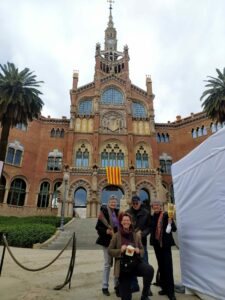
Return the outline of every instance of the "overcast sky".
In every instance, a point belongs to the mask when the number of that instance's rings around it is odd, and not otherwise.
[[[201,103],[199,99],[203,91],[207,75],[216,76],[216,68],[223,69],[225,65],[225,0],[115,0],[113,7],[113,21],[117,30],[118,50],[123,50],[123,46],[127,44],[129,48],[130,60],[130,77],[133,84],[145,89],[145,75],[151,75],[153,83],[153,91],[156,96],[154,101],[155,113],[155,121],[160,122],[174,121],[177,115],[184,117],[189,116],[191,112],[198,113],[201,109]],[[79,70],[79,86],[86,84],[93,81],[95,58],[95,44],[100,41],[103,49],[104,41],[104,31],[107,26],[109,13],[107,0],[0,0],[0,63],[12,62],[22,69],[27,67],[34,71],[38,80],[44,80],[42,90],[43,94],[42,98],[45,104],[42,112],[43,116],[60,117],[65,116],[69,117],[70,105],[69,89],[72,85],[72,76],[73,70]]]

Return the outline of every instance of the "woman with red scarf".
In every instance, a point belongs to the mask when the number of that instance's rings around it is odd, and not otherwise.
[[[143,246],[141,242],[141,238],[140,234],[134,232],[132,225],[132,221],[131,216],[127,213],[122,213],[119,217],[120,228],[118,232],[113,236],[109,246],[109,254],[113,257],[115,257],[114,273],[115,277],[119,277],[119,284],[120,296],[122,300],[132,300],[131,285],[131,280],[133,276],[143,277],[143,289],[142,293],[141,300],[150,300],[148,294],[151,282],[154,274],[154,270],[152,266],[142,260],[144,252]],[[134,267],[127,271],[121,268],[121,262],[126,256],[127,258],[136,256],[136,263]],[[132,250],[130,253],[130,248]]]

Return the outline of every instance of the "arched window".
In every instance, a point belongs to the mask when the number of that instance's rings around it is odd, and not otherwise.
[[[202,129],[198,127],[197,126],[196,132],[197,130],[197,136],[200,137],[202,136]]]
[[[57,150],[59,149],[54,149],[53,151],[48,154],[47,170],[50,171],[58,171],[62,170],[62,161],[63,155],[62,153]]]
[[[79,188],[75,191],[74,195],[75,207],[86,207],[87,205],[87,191],[83,188]]]
[[[118,167],[124,168],[124,155],[120,149],[119,152],[117,154],[117,163]]]
[[[160,159],[160,166],[161,172],[167,174],[171,174],[171,170],[172,160],[170,159]]]
[[[124,154],[117,144],[112,144],[114,145],[108,144],[105,148],[101,154],[101,165],[102,167],[113,166],[117,166],[123,168],[125,167],[125,158]]]
[[[205,126],[203,124],[202,129],[202,131],[203,135],[207,135],[207,130]]]
[[[24,151],[24,147],[21,145],[19,141],[14,141],[14,142],[9,144],[8,147],[6,155],[6,163],[17,166],[19,166],[21,165],[22,157]]]
[[[63,138],[65,133],[64,129],[61,129],[60,136],[62,138]]]
[[[139,191],[139,196],[142,201],[143,205],[145,205],[149,210],[150,206],[150,200],[151,202],[149,191],[144,188]]]
[[[60,129],[58,128],[55,133],[55,135],[57,138],[60,137]]]
[[[147,113],[145,108],[144,105],[138,102],[133,102],[132,105],[132,113],[133,117],[138,118],[145,118],[147,117]]]
[[[116,166],[116,152],[115,154],[114,149],[112,149],[112,150],[109,154],[109,166]]]
[[[106,90],[105,90],[102,95],[101,98],[101,102],[102,104],[117,105],[122,105],[124,101],[123,95],[118,89],[114,88],[110,88]]]
[[[217,124],[217,131],[221,129],[222,127],[221,123],[219,121]]]
[[[51,137],[55,137],[56,133],[54,128],[52,128],[50,135]]]
[[[61,186],[62,182],[58,181],[60,182],[56,182],[54,185],[54,188],[52,198],[52,208],[58,208],[58,191],[57,189]]]
[[[165,142],[168,143],[169,141],[169,134],[167,132],[165,135]]]
[[[160,133],[157,133],[156,137],[157,141],[157,143],[160,143],[161,141],[161,137]]]
[[[217,129],[216,124],[212,123],[211,124],[210,126],[211,130],[212,134],[213,133],[217,131]]]
[[[78,114],[83,116],[87,116],[91,115],[92,111],[92,101],[91,99],[88,99],[80,101],[78,109]]]
[[[38,196],[37,208],[38,207],[43,208],[47,208],[49,204],[49,199],[50,195],[49,192],[50,188],[50,184],[47,182],[42,182],[40,186],[40,190]]]
[[[5,192],[6,180],[4,176],[2,175],[0,178],[0,203],[3,203],[4,199]]]
[[[192,129],[192,137],[195,138],[197,137],[197,134],[195,129]]]
[[[18,179],[13,180],[13,181],[11,184],[8,196],[7,203],[10,205],[23,206],[24,204],[26,193],[26,184],[24,180],[18,178]]]
[[[79,168],[88,168],[89,164],[89,152],[85,145],[83,143],[80,148],[76,151],[75,158],[75,166]]]
[[[143,146],[140,146],[136,153],[136,168],[139,169],[144,169],[149,168],[149,158],[147,153],[146,150],[144,150]]]
[[[163,132],[161,135],[161,141],[165,143],[166,139],[165,141],[165,134]]]
[[[107,151],[105,149],[101,154],[101,163],[102,167],[104,167],[108,166],[108,157],[109,155]]]

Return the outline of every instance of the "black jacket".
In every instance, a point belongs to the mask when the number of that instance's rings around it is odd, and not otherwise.
[[[97,229],[98,237],[95,243],[103,246],[108,247],[110,243],[110,241],[112,237],[111,235],[106,233],[106,232],[108,228],[99,218],[95,227],[96,231]],[[110,225],[109,215],[108,210],[106,206],[102,206],[101,209],[105,217],[105,218],[108,222]],[[118,216],[119,209],[115,209],[116,216]],[[114,232],[117,232],[117,228],[114,228]]]
[[[142,242],[143,246],[146,246],[147,244],[147,235],[150,233],[151,229],[151,217],[150,213],[145,207],[141,206],[139,210],[136,210],[132,207],[126,211],[132,216],[133,226],[135,231],[141,230]]]
[[[163,214],[163,219],[162,238],[162,247],[170,247],[175,245],[175,243],[173,237],[172,232],[175,232],[177,229],[176,225],[174,221],[172,221],[171,226],[171,231],[169,234],[165,232],[168,224],[168,214],[169,213],[165,212]],[[156,240],[155,235],[159,214],[153,214],[152,219],[152,228],[150,240],[150,245],[154,245],[152,246],[159,244],[158,240]]]

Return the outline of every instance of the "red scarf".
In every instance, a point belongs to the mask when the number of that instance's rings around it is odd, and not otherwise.
[[[156,229],[155,236],[156,240],[158,240],[161,248],[162,246],[162,237],[163,221],[163,212],[161,211],[159,215],[159,216]]]

